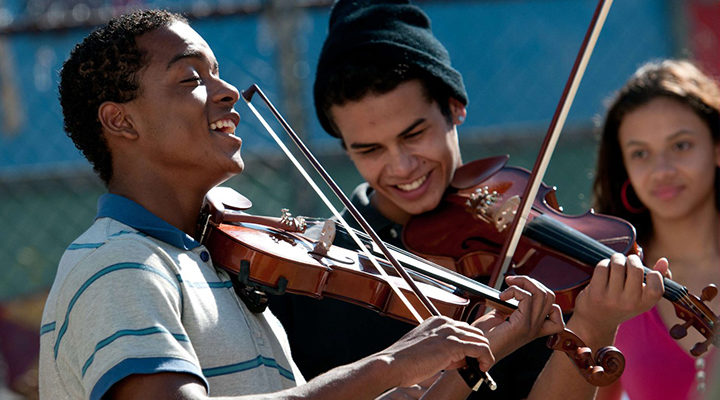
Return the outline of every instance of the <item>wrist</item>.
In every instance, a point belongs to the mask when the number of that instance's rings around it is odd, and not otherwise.
[[[443,372],[441,375],[423,395],[420,399],[427,400],[441,399],[445,400],[450,399],[465,399],[473,392],[456,370],[449,370]]]
[[[368,383],[373,385],[377,384],[378,388],[384,391],[393,388],[401,386],[403,381],[402,368],[393,368],[393,357],[382,353],[378,353],[369,356],[359,361],[360,365],[360,374],[367,377]]]
[[[595,350],[601,347],[613,345],[618,326],[613,324],[607,324],[584,318],[580,313],[575,313],[569,320],[566,326],[578,336],[588,346]]]
[[[334,398],[374,398],[390,389],[397,387],[399,382],[398,373],[391,368],[391,357],[378,355],[372,355],[353,363],[337,367],[314,378],[307,384],[298,387],[301,398],[322,398],[328,391],[332,391]]]

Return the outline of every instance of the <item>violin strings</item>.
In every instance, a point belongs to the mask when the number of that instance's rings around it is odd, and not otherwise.
[[[436,279],[445,284],[449,283],[453,285],[457,288],[461,288],[471,293],[497,302],[507,307],[515,308],[515,302],[503,301],[498,298],[499,291],[473,279],[457,272],[425,259],[410,252],[387,243],[385,243],[386,247],[393,252],[416,262],[418,265],[406,263],[407,267],[423,275],[427,278]],[[366,233],[353,229],[354,233],[359,237],[366,240],[367,244],[372,245],[372,242]],[[306,218],[306,221],[316,223],[325,220],[320,218]],[[345,226],[338,226],[338,231],[349,234]],[[442,281],[441,277],[445,278],[448,282]],[[367,250],[373,251],[372,248]]]
[[[402,255],[424,264],[431,266],[448,273],[456,275],[462,278],[468,278],[456,272],[418,256],[406,250],[400,248],[388,243],[385,243],[386,247],[394,252]],[[371,239],[367,234],[356,229],[352,229],[356,235],[367,241],[366,244],[371,244]],[[305,217],[306,221],[317,222],[324,222],[325,220],[321,218],[309,218]],[[349,234],[346,227],[341,225],[342,226],[338,226],[338,230],[344,233]]]
[[[714,328],[716,318],[714,314],[708,315],[706,311],[698,308],[694,303],[691,298],[689,294],[683,295],[683,302],[690,308],[691,308],[697,312],[695,314],[700,313],[705,319],[705,323],[712,328]]]
[[[529,224],[526,229],[533,230],[533,237],[541,243],[554,242],[561,240],[570,241],[570,245],[581,250],[588,256],[598,261],[611,256],[615,251],[601,243],[586,239],[580,235],[564,235],[550,224]],[[708,313],[694,305],[693,300],[685,288],[671,280],[666,279],[665,290],[671,302],[681,305],[704,320],[705,324],[711,327],[715,325],[715,316]],[[408,251],[389,244],[385,244],[390,250],[421,263],[437,269],[447,274],[466,282],[479,283],[454,271],[427,260]],[[370,244],[370,238],[364,233],[353,229],[360,238]],[[341,232],[347,233],[347,229],[343,226],[338,226]],[[312,218],[308,220],[323,220]],[[416,271],[423,275],[422,271]]]
[[[538,236],[543,236],[552,240],[565,239],[570,239],[572,245],[583,250],[587,254],[597,260],[607,258],[615,251],[600,243],[595,245],[592,241],[582,240],[573,234],[568,237],[561,236],[557,230],[552,229],[552,225],[540,225],[549,229],[537,229],[539,225],[528,225],[528,229],[535,229]],[[671,298],[669,300],[673,302],[678,303],[695,312],[692,314],[701,314],[701,317],[705,318],[706,323],[713,324],[712,319],[703,311],[694,306],[690,300],[686,290],[680,286],[666,285],[666,290]],[[424,259],[410,252],[392,245],[386,244],[388,248],[395,252],[438,269],[464,281],[469,279],[465,276]],[[362,232],[355,231],[361,238],[369,242],[367,235]],[[339,226],[340,231],[347,233],[345,227]],[[478,283],[473,280],[472,283]],[[542,239],[537,240],[542,242]]]
[[[533,235],[537,234],[536,239],[542,237],[554,241],[562,239],[570,241],[573,247],[583,249],[587,255],[594,258],[598,261],[608,257],[615,251],[600,243],[595,244],[591,241],[586,240],[582,235],[561,235],[558,231],[554,229],[552,224],[535,223],[537,224],[528,224],[527,229],[534,230]],[[715,323],[715,315],[710,315],[704,310],[700,309],[695,305],[686,288],[669,279],[664,279],[665,283],[665,290],[668,295],[667,298],[672,302],[686,307],[692,314],[704,319],[704,323],[712,327]],[[648,267],[643,267],[648,271]]]
[[[469,279],[469,278],[465,276],[447,268],[423,258],[413,253],[395,246],[391,244],[385,244],[391,250],[406,257],[413,259],[415,261],[428,265],[454,277],[461,279],[465,281]],[[362,238],[368,241],[368,244],[372,244],[371,243],[369,236],[362,232],[356,231],[356,234]],[[340,227],[343,232],[347,233],[345,227]],[[478,283],[477,282],[473,280],[474,283]]]

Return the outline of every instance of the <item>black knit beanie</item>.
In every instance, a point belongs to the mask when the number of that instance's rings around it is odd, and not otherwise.
[[[446,86],[452,96],[467,105],[467,96],[461,74],[451,66],[449,54],[442,44],[435,38],[431,30],[430,19],[420,8],[410,4],[410,0],[337,0],[332,8],[329,23],[329,31],[319,58],[314,86],[314,100],[317,115],[323,128],[333,136],[338,136],[319,104],[319,97],[326,91],[329,77],[351,59],[380,60],[384,63],[393,63],[411,65],[423,71]]]

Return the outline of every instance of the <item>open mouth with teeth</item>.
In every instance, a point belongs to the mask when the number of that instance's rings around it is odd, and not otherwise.
[[[215,131],[230,134],[234,134],[236,127],[235,123],[229,119],[222,119],[224,120],[219,120],[210,124],[209,126],[212,131]]]
[[[427,179],[427,175],[424,175],[418,179],[407,184],[401,184],[395,185],[397,188],[403,191],[408,192],[416,189],[420,187]]]

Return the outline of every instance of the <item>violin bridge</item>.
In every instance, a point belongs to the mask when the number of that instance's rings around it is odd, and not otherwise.
[[[501,205],[493,215],[493,221],[495,225],[498,232],[501,232],[508,227],[508,226],[514,219],[520,204],[520,197],[516,195],[510,198]]]
[[[336,233],[336,227],[334,221],[330,220],[326,220],[324,223],[320,233],[320,236],[317,241],[314,247],[313,252],[315,254],[326,256],[330,247],[334,240]]]

